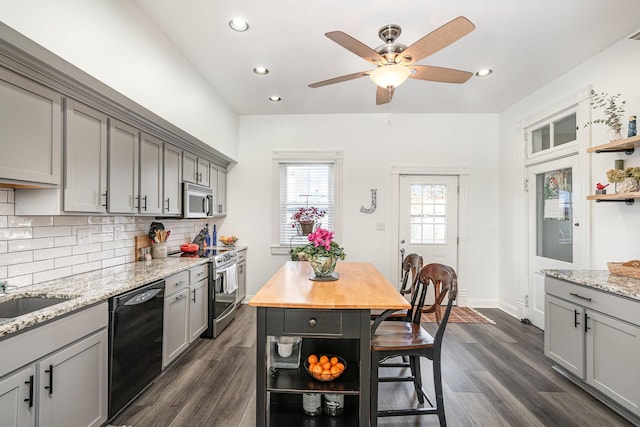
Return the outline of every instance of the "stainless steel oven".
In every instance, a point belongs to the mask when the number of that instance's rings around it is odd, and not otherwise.
[[[184,183],[183,194],[183,214],[184,218],[205,218],[213,216],[213,190],[209,188],[193,184]]]

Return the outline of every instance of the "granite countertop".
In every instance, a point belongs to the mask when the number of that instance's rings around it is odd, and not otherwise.
[[[624,276],[611,274],[606,270],[542,270],[546,275],[565,280],[582,285],[633,299],[640,300],[640,279]]]
[[[90,305],[105,301],[109,298],[198,265],[208,263],[208,258],[176,257],[167,258],[130,263],[53,280],[20,288],[0,296],[0,302],[21,297],[32,297],[45,296],[51,298],[71,298],[64,302],[14,318],[5,320],[0,325],[0,340],[12,334]]]

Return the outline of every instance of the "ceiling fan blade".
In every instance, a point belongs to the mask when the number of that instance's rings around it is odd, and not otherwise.
[[[324,34],[329,38],[341,46],[364,59],[369,62],[377,65],[386,62],[383,57],[374,50],[356,39],[341,31],[334,31]]]
[[[345,75],[322,81],[314,83],[308,85],[309,87],[314,88],[329,85],[346,81],[369,75],[370,71],[362,71],[364,72],[352,73],[354,74]]]
[[[414,79],[448,83],[464,83],[472,76],[471,72],[454,69],[431,66],[414,65],[409,67],[417,71],[409,77]]]
[[[414,63],[446,47],[461,38],[475,29],[475,25],[465,17],[460,16],[435,30],[415,42],[396,57],[396,62],[399,63],[403,61],[408,64]],[[405,58],[410,56],[410,60]]]
[[[379,86],[377,86],[376,97],[376,105],[380,105],[385,104],[390,102],[393,96],[394,92],[394,88],[383,88]]]

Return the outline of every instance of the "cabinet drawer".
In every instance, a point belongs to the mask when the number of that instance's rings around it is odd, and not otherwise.
[[[342,311],[332,310],[285,310],[284,315],[284,330],[285,334],[299,334],[303,335],[312,334],[335,335],[342,335],[343,317]]]
[[[191,284],[194,284],[203,280],[208,277],[208,264],[204,264],[196,267],[194,267],[189,270],[190,274],[190,278],[189,279]]]
[[[189,271],[185,271],[178,273],[168,277],[165,280],[165,296],[169,295],[175,292],[188,286],[189,284]]]
[[[545,292],[589,309],[611,315],[625,321],[636,325],[640,325],[640,301],[634,300],[586,286],[547,276],[545,279]]]

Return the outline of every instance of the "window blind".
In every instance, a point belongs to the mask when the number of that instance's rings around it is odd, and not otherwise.
[[[335,212],[335,183],[334,164],[330,162],[320,163],[280,163],[280,244],[284,246],[292,245],[294,246],[306,243],[304,237],[293,239],[298,233],[296,228],[292,226],[291,216],[302,207],[315,207],[326,212],[325,216],[318,220],[325,229],[334,230]]]

